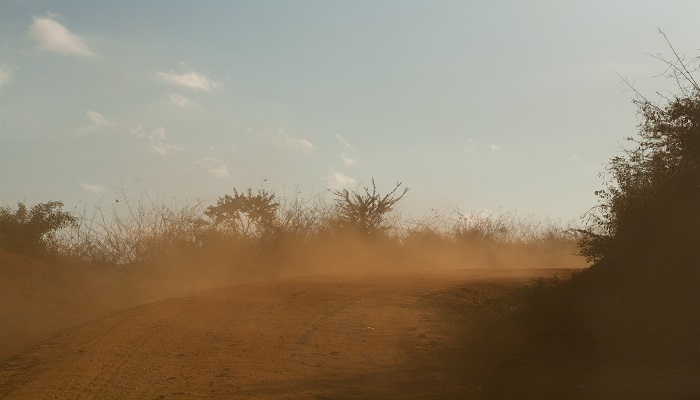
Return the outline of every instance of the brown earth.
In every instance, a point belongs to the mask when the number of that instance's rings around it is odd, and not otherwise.
[[[335,274],[288,278],[234,285],[143,305],[72,328],[0,363],[0,399],[160,399],[197,398],[220,399],[243,398],[276,399],[367,399],[470,398],[479,396],[479,388],[464,371],[464,338],[474,320],[466,310],[466,305],[491,298],[536,276],[555,274],[556,270],[476,270],[352,275]]]
[[[59,262],[41,261],[31,257],[7,253],[0,250],[0,362],[12,356],[27,350],[49,337],[76,325],[141,304],[148,300],[141,295],[133,284],[133,277],[121,271],[76,263],[64,265]]]

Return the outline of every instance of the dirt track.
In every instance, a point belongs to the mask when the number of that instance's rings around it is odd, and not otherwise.
[[[459,334],[469,322],[469,316],[460,311],[459,302],[479,301],[479,295],[488,296],[508,285],[531,277],[534,271],[465,271],[366,276],[332,275],[297,278],[237,285],[141,306],[71,329],[0,365],[0,397],[11,399],[67,399],[254,398],[269,399],[286,398],[332,399],[355,398],[460,398],[477,390],[461,376],[454,359],[460,355]],[[471,294],[455,296],[454,288],[472,286]]]

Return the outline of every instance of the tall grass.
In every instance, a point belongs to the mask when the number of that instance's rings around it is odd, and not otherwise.
[[[172,199],[168,201],[151,197],[145,194],[134,202],[130,200],[123,191],[119,201],[110,207],[98,204],[90,208],[85,204],[81,210],[75,210],[78,223],[61,232],[60,239],[60,253],[91,262],[110,264],[122,266],[143,263],[177,249],[179,250],[200,248],[204,246],[205,238],[209,233],[208,223],[202,218],[204,207],[203,202],[188,203]]]
[[[576,254],[577,250],[578,233],[569,226],[564,226],[547,219],[539,219],[533,216],[521,217],[517,213],[498,210],[494,212],[473,212],[467,213],[455,208],[444,212],[436,211],[421,220],[413,221],[405,226],[401,236],[406,251],[413,252],[415,257],[430,257],[442,261],[443,267],[448,268],[453,267],[550,268],[554,267],[561,268],[580,267],[584,265]]]
[[[143,195],[134,202],[122,191],[118,202],[111,205],[100,204],[75,210],[78,223],[62,231],[59,240],[60,253],[79,259],[124,267],[147,266],[155,263],[180,262],[208,263],[242,271],[264,273],[357,270],[428,268],[435,269],[489,267],[509,268],[526,267],[580,267],[584,265],[582,259],[574,255],[578,238],[576,232],[553,222],[502,211],[490,213],[465,213],[455,208],[434,212],[420,219],[404,219],[399,212],[393,210],[384,217],[387,228],[375,235],[346,228],[343,210],[329,192],[319,193],[306,197],[299,195],[279,199],[270,229],[233,231],[219,228],[205,213],[207,207],[204,201],[187,202],[174,199],[166,200]]]

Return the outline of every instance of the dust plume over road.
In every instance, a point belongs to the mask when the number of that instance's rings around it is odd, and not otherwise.
[[[464,332],[469,328],[470,317],[463,306],[492,297],[535,276],[552,275],[555,270],[497,270],[476,269],[432,272],[369,274],[337,274],[287,278],[234,285],[169,299],[141,306],[73,328],[33,348],[0,364],[0,397],[11,399],[36,398],[263,398],[459,398],[467,394],[478,395],[478,388],[460,370]]]

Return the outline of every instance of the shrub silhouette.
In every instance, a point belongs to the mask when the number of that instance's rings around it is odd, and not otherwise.
[[[364,193],[346,189],[333,191],[337,213],[336,226],[341,230],[349,230],[354,231],[362,235],[371,236],[383,234],[393,227],[389,217],[396,205],[410,189],[405,186],[402,192],[398,192],[403,183],[398,183],[392,191],[383,196],[377,192],[375,181],[372,178],[372,188],[371,193],[368,187],[364,187]]]
[[[500,301],[499,308],[476,342],[480,349],[498,350],[503,342],[514,344],[511,350],[500,354],[494,364],[503,366],[488,372],[483,379],[492,398],[698,398],[700,382],[695,379],[700,368],[697,335],[700,330],[700,302],[697,295],[700,284],[698,261],[700,253],[700,87],[690,73],[691,69],[669,44],[674,56],[671,62],[657,56],[668,68],[665,75],[678,82],[680,93],[657,104],[640,95],[634,101],[640,114],[639,137],[627,138],[633,145],[611,160],[607,168],[610,178],[603,190],[596,191],[601,201],[588,215],[589,227],[581,230],[580,251],[594,265],[565,281],[543,281],[517,291]]]
[[[232,196],[227,194],[217,200],[217,205],[208,207],[204,213],[213,221],[215,227],[221,232],[239,238],[249,238],[262,239],[274,235],[276,224],[276,214],[280,204],[275,201],[275,194],[260,189],[257,194],[253,194],[252,189],[248,189],[246,193],[241,194],[234,187]]]
[[[76,218],[68,212],[60,211],[64,204],[59,201],[51,201],[35,205],[29,209],[23,202],[19,202],[16,211],[6,207],[0,207],[0,248],[10,251],[24,254],[43,255],[54,250],[56,243],[56,234],[60,229],[68,227],[76,223]]]
[[[603,261],[610,265],[648,264],[675,265],[680,266],[694,263],[700,255],[700,185],[700,89],[691,76],[687,75],[691,90],[683,90],[681,95],[669,99],[667,104],[659,106],[642,97],[634,101],[638,106],[641,119],[639,139],[627,138],[637,146],[612,159],[608,167],[612,180],[605,189],[596,192],[602,202],[589,215],[592,223],[581,242],[582,254],[592,261]],[[683,67],[672,63],[677,68]]]

